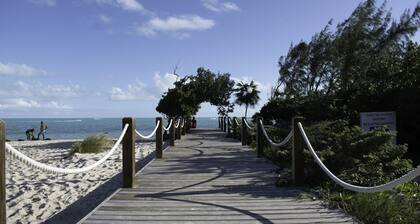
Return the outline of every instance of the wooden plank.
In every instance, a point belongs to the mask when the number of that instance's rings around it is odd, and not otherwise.
[[[253,210],[253,212],[257,212],[261,215],[272,214],[311,214],[315,213],[326,214],[335,214],[338,212],[329,210],[331,209],[313,208],[307,208],[303,209],[281,209],[283,210],[275,209],[265,209]],[[201,215],[203,215],[203,210],[151,210],[147,211],[141,211],[135,215],[139,215],[146,216],[144,215],[175,216]],[[218,216],[233,215],[242,214],[238,211],[234,210],[229,210],[204,210],[207,211],[206,215],[211,216]],[[133,211],[128,211],[116,210],[118,211],[110,210],[98,210],[96,215],[104,214],[106,215],[110,214],[121,215],[133,215]]]
[[[240,224],[248,224],[271,223],[283,223],[292,224],[299,223],[297,224],[306,223],[316,223],[331,224],[335,224],[354,223],[354,222],[347,220],[329,220],[321,219],[323,220],[316,219],[310,220],[297,219],[293,220],[276,220],[275,222],[271,222],[271,220],[267,221],[268,220],[246,220],[240,221]],[[107,224],[111,223],[116,224],[138,224],[139,222],[140,221],[124,220],[112,220],[112,223],[107,220],[88,220],[88,221],[84,223],[91,224]],[[219,223],[228,224],[238,224],[238,221],[235,220],[219,222],[221,221],[204,220],[200,220],[202,221],[196,221],[192,223],[199,224],[221,224]],[[151,224],[184,224],[187,222],[183,221],[172,220],[170,221],[149,221],[146,223]]]
[[[101,220],[106,220],[121,219],[143,221],[152,221],[156,220],[163,221],[170,221],[174,220],[181,221],[199,221],[204,220],[221,221],[219,222],[235,220],[239,222],[241,221],[254,220],[257,218],[250,215],[245,214],[239,213],[241,214],[221,215],[207,215],[209,214],[183,216],[177,215],[179,216],[154,215],[150,216],[151,215],[126,214],[122,215],[114,214],[95,214],[91,216],[92,219]],[[328,213],[329,214],[321,213],[301,213],[299,214],[268,214],[262,215],[258,214],[262,218],[256,220],[266,219],[270,220],[274,220],[311,219],[341,219],[346,217],[344,215],[340,215]]]

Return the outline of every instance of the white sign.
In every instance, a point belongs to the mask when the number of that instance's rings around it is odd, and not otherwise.
[[[374,130],[376,129],[385,127],[387,131],[396,131],[396,114],[393,110],[389,112],[364,112],[360,113],[360,125],[363,130],[368,131]],[[392,141],[396,144],[396,138]]]

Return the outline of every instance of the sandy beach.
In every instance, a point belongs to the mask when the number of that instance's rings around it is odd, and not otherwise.
[[[54,174],[35,169],[17,160],[12,158],[8,154],[7,163],[6,175],[7,201],[7,209],[8,223],[39,223],[44,221],[56,214],[102,185],[116,175],[121,172],[122,168],[121,154],[121,144],[116,152],[106,161],[100,166],[86,173],[76,174]],[[53,140],[51,141],[34,141],[10,142],[11,145],[26,155],[38,161],[54,166],[65,168],[71,168],[82,167],[93,163],[103,157],[106,152],[98,154],[71,154],[71,145],[80,140]],[[153,142],[145,143],[136,143],[136,155],[138,161],[154,151],[155,147]]]

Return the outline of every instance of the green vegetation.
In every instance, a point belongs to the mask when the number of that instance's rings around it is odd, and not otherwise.
[[[307,127],[306,131],[315,150],[325,165],[337,176],[344,181],[352,184],[364,186],[372,186],[382,184],[402,176],[412,169],[411,160],[402,158],[407,149],[406,145],[393,145],[392,140],[396,133],[387,132],[384,128],[364,133],[358,126],[351,126],[344,120],[337,121],[325,121]],[[305,180],[309,186],[318,189],[321,197],[329,202],[330,206],[341,208],[365,223],[417,223],[412,220],[419,220],[420,214],[420,188],[417,183],[408,183],[400,186],[396,189],[379,193],[356,193],[346,190],[332,182],[323,172],[313,160],[307,149],[305,149],[304,161],[306,172]],[[291,144],[275,149],[271,148],[266,144],[266,156],[282,166],[291,167]],[[270,136],[286,137],[288,130],[272,127],[267,129]],[[277,184],[282,185],[291,183],[290,179],[282,177]],[[291,173],[284,173],[283,177],[290,178]]]
[[[84,139],[83,141],[74,143],[72,147],[74,153],[100,153],[108,149],[113,146],[113,141],[111,137],[107,135],[103,134],[97,134],[99,135],[90,136]]]
[[[234,104],[230,102],[230,100],[232,93],[237,92],[237,98],[236,102],[240,105],[245,104],[248,110],[248,106],[254,106],[259,99],[259,90],[252,80],[250,84],[238,83],[237,85],[237,89],[234,88],[235,82],[230,79],[230,73],[214,73],[208,69],[198,68],[196,75],[191,75],[181,78],[174,83],[175,87],[170,89],[163,94],[155,110],[170,117],[194,116],[200,108],[200,104],[206,102],[217,107],[219,115],[226,116],[234,110]]]
[[[416,183],[406,183],[392,190],[379,193],[361,193],[357,194],[346,191],[341,191],[331,190],[329,184],[325,184],[321,189],[320,193],[323,198],[329,201],[330,206],[343,209],[350,214],[358,218],[362,223],[387,223],[410,224],[418,223],[420,219],[420,186]]]
[[[233,91],[234,81],[230,80],[230,73],[216,74],[207,69],[202,68],[198,68],[196,76],[186,76],[182,78],[174,83],[175,87],[167,91],[160,100],[156,109],[158,112],[170,117],[183,116],[192,116],[196,114],[200,108],[200,104],[204,102],[208,102],[212,105],[214,105],[226,111],[230,104],[229,99]]]
[[[308,42],[304,41],[291,45],[289,52],[279,60],[279,77],[271,97],[258,114],[263,117],[266,124],[275,124],[268,128],[268,134],[281,140],[287,135],[292,117],[299,115],[305,117],[306,130],[311,142],[321,159],[332,172],[346,182],[363,186],[371,186],[385,183],[403,175],[412,169],[412,163],[420,165],[420,155],[418,137],[420,133],[420,118],[418,114],[420,108],[420,45],[410,40],[420,26],[420,3],[412,11],[406,10],[398,21],[394,21],[385,4],[377,8],[374,0],[367,0],[359,5],[347,20],[338,24],[334,30],[331,22]],[[401,185],[395,189],[379,193],[356,193],[347,191],[329,180],[316,164],[307,150],[305,150],[305,179],[310,186],[319,189],[320,196],[328,201],[332,206],[342,208],[364,223],[417,223],[420,219],[420,186],[414,182]],[[398,139],[399,145],[393,145],[392,140],[397,133],[391,133],[381,129],[364,133],[359,126],[359,113],[369,111],[397,111]],[[265,142],[267,156],[280,166],[291,167],[291,144],[274,150]],[[282,179],[279,184],[290,183],[290,181]],[[282,176],[291,177],[287,173]]]
[[[390,12],[386,10],[385,3],[379,7],[375,7],[375,1],[369,0],[360,4],[347,20],[338,24],[334,30],[331,22],[308,42],[302,41],[296,44],[292,44],[287,55],[280,57],[278,82],[268,103],[261,109],[260,114],[266,120],[274,120],[278,123],[288,122],[293,116],[300,115],[305,117],[307,123],[311,123],[326,120],[346,120],[352,125],[359,125],[359,112],[376,111],[396,111],[398,128],[398,142],[407,143],[409,148],[408,155],[416,164],[420,164],[420,154],[417,137],[420,133],[420,118],[417,113],[420,109],[420,56],[420,45],[409,40],[420,26],[420,4],[412,11],[406,10],[398,21],[393,21]]]
[[[254,82],[254,81],[249,82],[251,83],[246,83],[240,82],[236,84],[236,88],[235,93],[237,99],[236,99],[235,103],[241,106],[241,105],[245,105],[246,107],[245,113],[245,117],[247,117],[247,113],[248,109],[249,106],[254,107],[258,102],[260,98],[259,95],[260,91],[258,89],[257,91],[257,86]]]

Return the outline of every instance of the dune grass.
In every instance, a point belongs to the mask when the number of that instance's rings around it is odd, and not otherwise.
[[[90,136],[84,139],[83,141],[75,143],[72,146],[74,154],[75,153],[100,153],[107,150],[111,148],[113,144],[113,142],[112,138],[108,135],[103,134],[100,134],[96,135]]]

